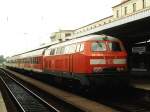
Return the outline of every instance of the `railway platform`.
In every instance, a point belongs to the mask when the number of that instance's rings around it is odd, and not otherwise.
[[[0,91],[0,112],[7,112],[5,104],[1,93]]]
[[[146,90],[150,90],[150,78],[148,79],[132,79],[131,82],[133,87]]]

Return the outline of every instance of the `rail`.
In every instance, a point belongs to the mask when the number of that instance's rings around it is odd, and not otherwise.
[[[8,75],[8,73],[7,73],[1,69],[0,68],[1,78],[0,78],[4,84],[14,100],[17,105],[19,110],[23,112],[60,112],[60,111],[51,105],[49,104],[33,92],[27,88],[25,87],[13,78]]]

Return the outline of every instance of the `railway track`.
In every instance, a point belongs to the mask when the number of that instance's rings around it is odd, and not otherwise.
[[[79,93],[74,93],[76,94],[91,100],[92,101],[94,101],[100,104],[101,104],[105,105],[114,109],[110,110],[106,109],[108,108],[105,109],[109,111],[107,112],[119,112],[117,111],[126,112],[150,112],[150,106],[149,108],[150,100],[150,93],[149,91],[141,90],[133,88],[129,88],[131,89],[126,89],[120,92],[116,91],[116,92],[111,91],[102,93],[97,92],[97,94],[93,94],[92,96],[87,94],[87,95]],[[85,108],[83,109],[82,105],[81,108],[81,110],[88,111],[87,107],[86,109],[86,104],[84,104]],[[22,78],[22,79],[28,81],[26,82],[30,82],[28,78]],[[101,111],[96,109],[96,110],[92,112],[98,112]],[[91,106],[95,107],[96,106],[91,104],[90,102]],[[68,97],[65,97],[65,101],[67,98]],[[69,101],[72,103],[70,99]],[[19,74],[18,77],[20,77]],[[79,106],[81,105],[76,105]],[[105,110],[103,107],[102,108]],[[111,92],[111,96],[110,94]],[[81,101],[77,101],[79,102]],[[79,104],[81,103],[77,103]]]
[[[10,71],[11,76],[14,76],[19,79],[23,80],[23,83],[25,80],[25,82],[30,84],[45,92],[45,94],[50,94],[48,95],[53,96],[62,101],[68,104],[68,105],[72,105],[75,108],[79,110],[71,110],[67,112],[81,112],[79,111],[84,112],[82,111],[87,112],[118,112],[118,111],[114,109],[104,105],[88,99],[80,96],[81,95],[76,95],[66,91],[64,91],[60,89],[54,87],[50,85],[46,84],[42,82],[20,74],[6,69],[4,69],[5,71],[9,73]],[[66,112],[68,111],[64,111],[62,112]],[[67,106],[66,108],[68,108]]]
[[[11,96],[17,107],[18,111],[25,112],[60,112],[60,111],[51,105],[46,102],[41,98],[30,90],[18,82],[13,78],[9,76],[6,72],[1,69],[0,68],[0,72],[1,76],[0,74],[1,77],[0,78],[11,95]]]

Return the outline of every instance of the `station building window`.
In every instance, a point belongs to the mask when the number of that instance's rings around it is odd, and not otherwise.
[[[143,8],[146,8],[146,0],[143,0]]]
[[[124,14],[127,15],[127,7],[124,7]]]
[[[119,15],[119,10],[117,10],[116,12],[116,16],[118,19]]]
[[[134,3],[133,6],[133,12],[137,11],[136,10],[136,3]]]
[[[65,37],[71,36],[71,33],[65,33]]]

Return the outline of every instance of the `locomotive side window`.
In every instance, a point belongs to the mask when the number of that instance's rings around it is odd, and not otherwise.
[[[69,46],[65,46],[64,53],[64,54],[68,54],[69,52],[70,47]]]
[[[92,43],[92,51],[106,51],[106,44],[103,42],[96,42]]]
[[[71,44],[73,45],[69,45],[69,52],[67,53],[75,53],[76,48],[76,44]]]
[[[121,47],[119,43],[117,42],[109,42],[108,44],[111,51],[121,51]]]
[[[80,52],[84,51],[84,44],[82,43],[80,47]]]
[[[79,52],[80,50],[80,48],[81,44],[79,44],[81,43],[77,44],[76,52]]]

